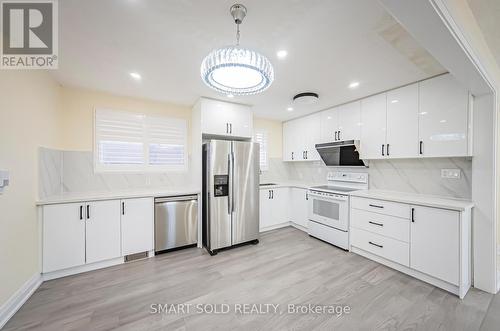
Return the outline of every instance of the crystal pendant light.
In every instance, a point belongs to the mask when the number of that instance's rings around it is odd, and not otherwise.
[[[201,76],[205,84],[221,93],[235,95],[247,95],[260,93],[267,89],[272,83],[274,79],[274,70],[271,63],[266,57],[255,51],[240,47],[239,43],[240,35],[240,25],[246,15],[247,8],[240,4],[235,4],[230,8],[230,12],[237,26],[236,41],[236,45],[213,50],[203,60],[201,66]]]

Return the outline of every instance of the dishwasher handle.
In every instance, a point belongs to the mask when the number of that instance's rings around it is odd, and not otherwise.
[[[187,196],[180,196],[172,197],[156,198],[155,200],[155,204],[160,203],[168,202],[185,201],[189,201],[196,200],[197,202],[198,196],[196,195],[191,195]]]

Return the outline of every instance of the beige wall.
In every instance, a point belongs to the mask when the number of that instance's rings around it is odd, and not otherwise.
[[[37,215],[35,204],[38,189],[37,160],[37,146],[61,147],[59,95],[60,88],[46,71],[9,71],[3,70],[0,74],[0,169],[10,170],[10,184],[0,196],[0,306],[14,294],[26,281],[39,272],[39,243]]]
[[[268,131],[268,158],[282,157],[282,122],[274,120],[265,119],[259,118],[254,117],[254,131],[259,129]]]
[[[95,91],[77,88],[71,88],[63,87],[61,90],[62,97],[61,102],[63,113],[63,131],[64,149],[71,150],[89,151],[93,150],[93,119],[94,109],[99,107],[123,111],[128,111],[154,115],[163,115],[187,119],[190,131],[191,108],[160,102],[151,101],[143,99],[121,96]]]

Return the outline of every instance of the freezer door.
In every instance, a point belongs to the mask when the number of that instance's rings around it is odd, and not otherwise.
[[[231,184],[233,200],[232,204],[232,245],[258,239],[259,233],[259,162],[260,158],[259,153],[259,144],[248,142],[241,142],[233,141],[233,148],[232,159],[233,168],[232,185]]]
[[[231,141],[211,140],[207,145],[206,162],[207,162],[205,178],[206,182],[207,194],[204,201],[208,201],[207,208],[208,219],[206,220],[207,226],[207,245],[210,250],[231,246],[231,214],[229,201],[230,197],[229,188]]]

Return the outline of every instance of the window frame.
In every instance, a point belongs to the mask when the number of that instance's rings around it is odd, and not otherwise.
[[[113,109],[100,107],[95,107],[93,113],[93,163],[94,173],[114,173],[135,174],[172,172],[177,173],[186,173],[189,171],[188,156],[188,140],[189,128],[188,121],[183,118],[161,115],[149,115],[139,112]],[[103,164],[99,162],[99,153],[97,131],[97,115],[99,111],[137,115],[142,116],[143,126],[142,142],[143,146],[143,157],[144,163],[140,164]],[[169,119],[182,122],[183,126],[184,135],[182,140],[184,149],[183,165],[155,165],[149,164],[149,150],[151,141],[147,126],[147,118],[156,118]]]
[[[253,142],[258,143],[259,143],[260,148],[259,153],[259,167],[261,172],[269,171],[269,134],[268,130],[264,129],[254,129],[253,138]],[[257,141],[257,137],[258,133],[264,137],[265,145],[265,151],[264,149],[265,157],[265,163],[263,167],[261,163],[262,144]]]

